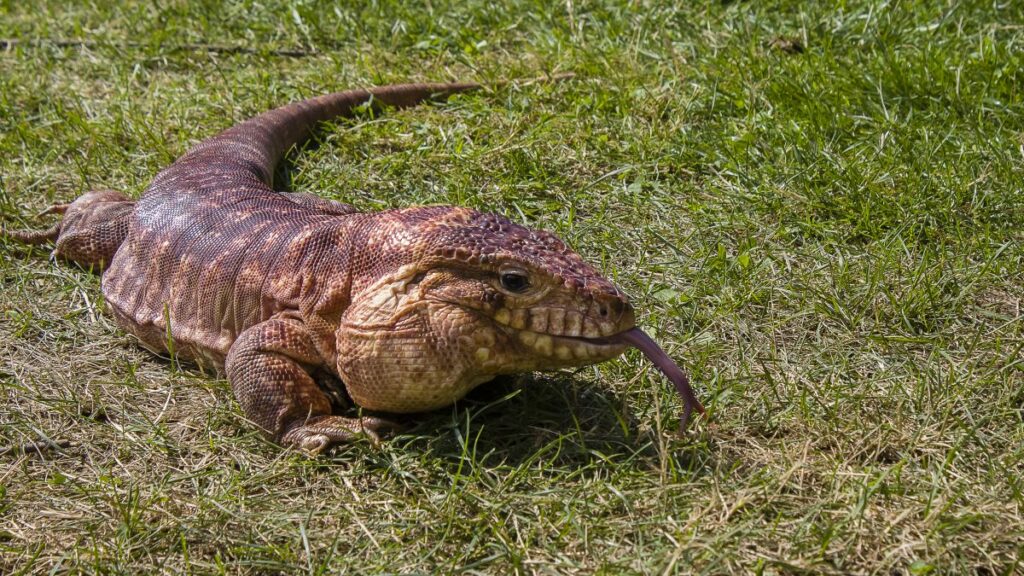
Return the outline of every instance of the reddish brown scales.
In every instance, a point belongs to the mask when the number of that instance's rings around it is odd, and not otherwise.
[[[477,88],[476,84],[418,84],[342,92],[295,103],[255,117],[201,143],[156,177],[137,203],[113,192],[93,192],[73,202],[56,231],[21,237],[29,242],[56,238],[56,253],[82,264],[104,267],[102,291],[120,325],[152,349],[165,352],[170,344],[176,354],[224,369],[240,404],[247,415],[281,442],[316,451],[361,431],[373,436],[387,424],[378,419],[356,420],[332,415],[328,389],[313,374],[340,376],[348,395],[361,407],[392,412],[422,411],[451,403],[478,384],[498,374],[588,364],[614,357],[626,347],[622,341],[603,338],[634,328],[634,317],[625,295],[554,235],[516,225],[502,216],[456,207],[421,207],[367,214],[344,204],[307,195],[276,192],[269,186],[276,162],[317,124],[369,101],[407,107],[428,98]],[[507,275],[519,278],[515,285],[507,285]]]

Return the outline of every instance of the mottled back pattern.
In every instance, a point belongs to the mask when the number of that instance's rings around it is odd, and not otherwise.
[[[221,366],[230,346],[241,331],[287,309],[297,309],[297,287],[291,280],[299,270],[278,270],[280,264],[295,257],[294,251],[311,248],[342,216],[327,214],[289,200],[286,194],[275,192],[251,173],[237,170],[233,162],[199,156],[184,159],[159,177],[136,205],[123,246],[115,255],[103,281],[103,294],[122,323],[151,348],[166,349],[168,321],[177,353],[198,359],[208,355]],[[319,258],[347,258],[345,250],[322,249]],[[344,271],[346,263],[339,259],[335,267]],[[283,274],[288,285],[273,280]]]

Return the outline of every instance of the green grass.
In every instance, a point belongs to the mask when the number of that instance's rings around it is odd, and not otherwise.
[[[226,383],[141,351],[104,313],[98,275],[47,259],[47,250],[0,245],[0,445],[16,447],[50,437],[64,449],[0,455],[0,573],[498,573],[1017,574],[1024,571],[1024,48],[1024,4],[1017,2],[710,2],[678,8],[653,2],[427,2],[353,2],[123,3],[97,2],[0,2],[0,36],[23,41],[0,54],[0,210],[9,226],[27,226],[46,205],[103,186],[139,195],[151,177],[198,140],[277,103],[347,87],[411,80],[529,78],[546,72],[575,71],[574,81],[507,88],[334,126],[285,169],[288,185],[375,209],[426,203],[465,204],[557,232],[633,296],[643,325],[689,370],[712,416],[684,440],[671,435],[680,404],[663,379],[638,354],[576,373],[527,375],[487,387],[451,409],[419,417],[415,428],[377,449],[360,443],[318,460],[277,448],[245,422]],[[179,48],[188,44],[244,45],[258,53],[234,55]],[[38,39],[93,40],[95,45],[61,48]],[[803,52],[782,51],[775,39],[797,40]],[[308,57],[275,56],[274,49],[305,49]]]

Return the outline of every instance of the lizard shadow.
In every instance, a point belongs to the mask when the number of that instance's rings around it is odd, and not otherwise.
[[[488,468],[516,468],[543,461],[542,467],[573,471],[604,466],[624,467],[647,474],[663,471],[692,478],[712,475],[719,455],[712,438],[699,434],[678,438],[671,432],[657,432],[651,422],[641,421],[630,409],[626,400],[592,379],[568,373],[524,374],[497,378],[476,388],[450,408],[402,417],[380,414],[401,424],[405,430],[390,439],[388,450],[435,459],[453,473],[463,468],[468,458],[476,466]],[[224,376],[189,361],[174,361],[163,355],[152,354],[152,361],[207,378]],[[359,412],[351,407],[334,412],[354,416]],[[372,449],[368,454],[382,454]]]
[[[449,461],[453,471],[471,457],[478,465],[518,467],[542,458],[545,466],[576,470],[608,462],[648,471],[655,471],[666,466],[689,475],[704,475],[713,467],[714,452],[706,442],[689,438],[659,439],[659,433],[640,421],[622,398],[593,380],[570,374],[529,374],[500,378],[480,386],[448,410],[425,414],[412,421],[413,426],[394,440],[405,449],[426,452],[436,458]]]

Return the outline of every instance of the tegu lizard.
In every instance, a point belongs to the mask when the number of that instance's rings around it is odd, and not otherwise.
[[[685,402],[683,422],[692,410],[703,412],[682,371],[635,325],[634,309],[624,293],[553,234],[519,225],[500,215],[455,206],[428,206],[369,212],[309,194],[275,191],[271,184],[276,164],[321,122],[348,115],[364,103],[400,107],[481,87],[476,82],[395,85],[339,92],[293,103],[259,115],[201,142],[157,175],[137,201],[115,191],[93,191],[49,211],[63,213],[63,220],[45,232],[10,231],[6,236],[29,243],[55,242],[54,255],[102,271],[102,293],[118,324],[155,352],[211,365],[225,374],[244,413],[279,443],[315,452],[363,433],[375,440],[392,425],[376,416],[346,416],[339,405],[349,399],[361,408],[386,413],[423,412],[451,404],[478,385],[499,375],[586,365],[611,360],[632,345],[641,349],[675,382]]]

